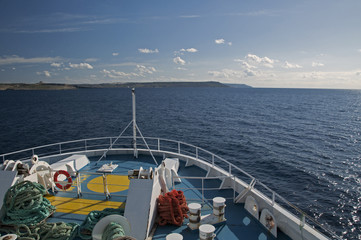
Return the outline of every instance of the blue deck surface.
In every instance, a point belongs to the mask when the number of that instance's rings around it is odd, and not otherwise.
[[[235,204],[231,199],[227,199],[225,212],[226,222],[214,225],[216,228],[216,239],[254,239],[258,240],[275,239],[258,221],[245,210],[243,204]],[[201,180],[197,179],[182,179],[182,183],[175,183],[175,189],[183,191],[188,203],[195,202],[201,203],[202,206],[201,213],[203,215],[212,213],[212,200],[214,197],[221,196],[227,198],[233,198],[233,190],[229,189],[218,190],[221,183],[219,179],[204,180],[204,188],[218,188],[215,190],[210,190],[204,191],[204,198],[209,200],[202,201],[202,194],[201,190],[202,184]],[[155,168],[156,166],[153,160],[147,156],[140,155],[138,159],[134,159],[133,156],[115,155],[117,156],[108,156],[106,160],[102,160],[97,166],[96,163],[97,158],[90,158],[91,163],[82,169],[81,172],[95,172],[102,164],[113,162],[120,166],[112,173],[116,174],[127,175],[129,170],[138,169],[142,167],[145,169],[151,167]],[[181,227],[168,225],[164,226],[158,226],[154,234],[153,239],[165,239],[167,234],[174,233],[178,233],[182,234],[184,240],[199,239],[199,230],[191,230],[187,227],[188,219],[186,219]],[[82,214],[56,212],[52,217],[48,219],[48,222],[58,222],[60,221],[82,223],[86,216]],[[180,161],[179,176],[205,176],[207,172],[195,166],[185,167],[185,163]],[[109,201],[118,202],[125,202],[126,197],[120,195],[126,195],[129,190],[125,190],[113,194]],[[100,200],[102,202],[95,204],[100,204],[106,201],[105,195],[101,194],[96,195],[83,193],[82,199]],[[55,196],[73,198],[77,198],[76,193],[58,192]],[[90,176],[82,185],[82,191],[87,192],[92,192],[86,186],[86,182],[90,181],[98,176]],[[286,240],[291,239],[280,231],[278,231],[278,239]],[[160,163],[162,159],[157,157],[157,161]],[[193,188],[191,190],[186,188]]]

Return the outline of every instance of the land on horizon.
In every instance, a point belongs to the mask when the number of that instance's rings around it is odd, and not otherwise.
[[[206,82],[140,82],[118,83],[110,83],[88,84],[74,84],[52,83],[46,83],[42,82],[30,84],[22,83],[0,83],[0,90],[68,90],[96,88],[153,88],[176,87],[218,87],[225,88],[229,87],[248,88],[252,87],[244,84],[235,84],[229,85],[218,82],[212,81],[208,81]]]

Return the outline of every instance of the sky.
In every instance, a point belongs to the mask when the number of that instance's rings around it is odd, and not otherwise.
[[[100,1],[86,0],[43,0],[0,0],[0,83],[35,83],[41,81],[51,83],[97,83],[175,81],[218,81],[224,83],[248,84],[254,87],[293,88],[322,88],[361,89],[361,0],[302,0],[298,1],[240,0],[104,0]]]

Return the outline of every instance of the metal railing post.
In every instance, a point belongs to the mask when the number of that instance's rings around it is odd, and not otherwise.
[[[59,152],[61,155],[62,151],[61,144],[59,144]]]
[[[102,178],[103,176],[103,183],[104,193],[106,197],[106,199],[109,199],[110,198],[110,194],[107,187],[107,179],[106,174],[103,173]]]
[[[202,178],[202,203],[204,203],[204,178]]]
[[[160,151],[160,139],[158,137],[157,141],[158,139],[158,151]]]
[[[235,202],[236,194],[236,190],[235,187],[236,189],[235,184],[236,184],[235,181],[235,176],[233,176],[233,202]]]
[[[76,175],[77,183],[77,191],[78,197],[79,199],[82,194],[81,189],[81,183],[80,179],[81,179],[80,177],[81,173],[79,172],[78,171]]]
[[[178,154],[180,154],[180,142],[178,142]]]
[[[34,148],[32,148],[32,157],[34,154]]]
[[[232,166],[233,165],[229,164],[229,175],[233,174],[232,173]]]
[[[212,154],[212,167],[214,167],[214,154]]]
[[[196,147],[196,158],[198,161],[198,147]]]
[[[113,144],[112,143],[112,138],[110,136],[110,144],[109,149],[112,149]]]
[[[275,193],[276,192],[272,191],[272,207],[275,203]]]
[[[87,140],[85,140],[85,151],[87,151]]]

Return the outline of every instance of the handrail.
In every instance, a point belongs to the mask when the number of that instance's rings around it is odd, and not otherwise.
[[[316,220],[312,217],[306,214],[288,201],[282,197],[277,193],[258,180],[250,174],[245,171],[232,163],[217,155],[212,153],[209,151],[191,144],[180,141],[178,141],[162,138],[149,137],[145,137],[144,139],[157,141],[156,145],[149,144],[150,152],[155,151],[165,151],[165,149],[169,149],[174,150],[174,153],[181,154],[181,146],[189,147],[195,150],[195,158],[205,161],[215,166],[215,160],[219,160],[224,164],[228,165],[228,171],[220,166],[217,166],[228,172],[229,176],[234,176],[233,171],[231,170],[236,170],[255,181],[261,186],[272,193],[272,197],[271,201],[273,205],[275,202],[275,197],[282,201],[289,206],[294,209],[299,213],[307,218],[314,223],[324,231],[334,238],[342,239],[330,230],[323,226]],[[44,145],[26,149],[3,154],[0,155],[0,159],[2,158],[3,162],[5,161],[5,157],[17,154],[24,153],[31,151],[34,155],[36,150],[57,146],[59,147],[58,152],[60,154],[64,153],[64,151],[68,151],[70,149],[64,149],[61,147],[68,144],[77,143],[85,143],[78,149],[84,149],[81,151],[90,151],[90,148],[102,146],[106,149],[113,144],[112,139],[116,138],[123,139],[133,139],[133,136],[114,136],[112,137],[107,137],[91,138],[62,142],[51,144]],[[108,144],[98,145],[90,145],[89,142],[96,141],[104,140],[109,139]],[[175,148],[171,148],[168,146],[161,148],[161,142],[174,143],[177,147]],[[211,161],[199,156],[200,152],[211,155]],[[191,151],[186,153],[191,155]],[[121,143],[116,144],[121,146]],[[52,154],[55,152],[53,150]]]

